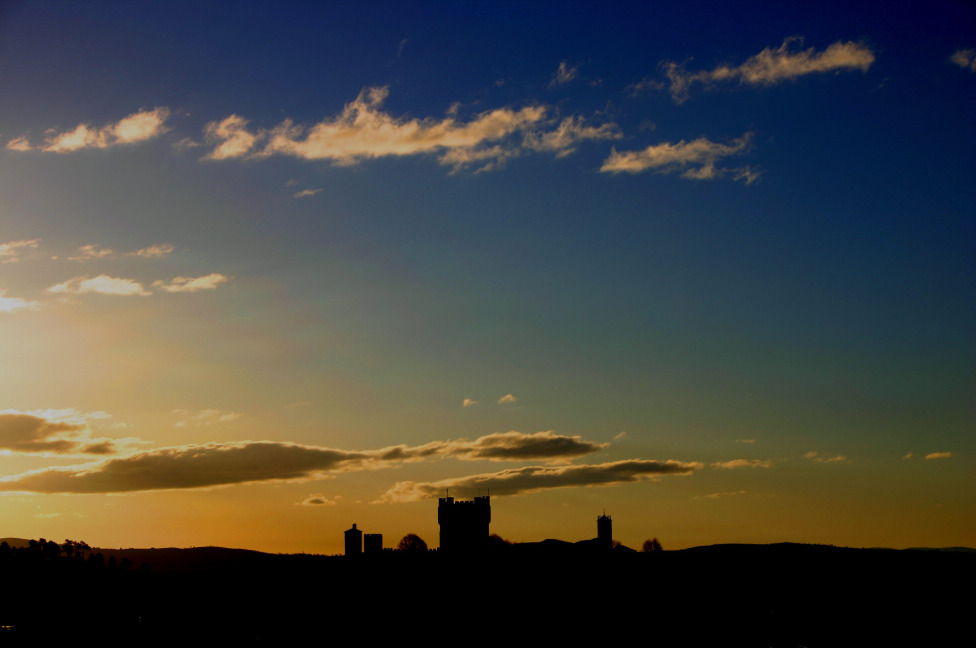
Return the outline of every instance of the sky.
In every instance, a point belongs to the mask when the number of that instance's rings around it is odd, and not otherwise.
[[[437,546],[436,498],[492,495],[492,531],[511,541],[591,539],[600,513],[612,515],[615,537],[631,548],[654,536],[668,549],[727,542],[803,542],[858,546],[976,546],[976,119],[976,9],[970,2],[919,3],[579,2],[3,2],[0,18],[0,536],[70,538],[105,547],[228,546],[275,552],[339,553],[348,527],[383,534],[387,547],[409,532]]]

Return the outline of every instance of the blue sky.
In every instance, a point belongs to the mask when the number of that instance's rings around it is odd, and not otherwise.
[[[0,461],[12,535],[84,538],[109,545],[232,544],[278,551],[338,551],[344,527],[436,537],[432,498],[442,491],[497,494],[493,530],[517,540],[591,537],[592,518],[607,508],[627,545],[655,534],[669,547],[728,541],[802,541],[857,545],[972,544],[974,336],[974,107],[976,103],[976,10],[962,2],[790,6],[767,3],[258,3],[12,2],[0,10]]]

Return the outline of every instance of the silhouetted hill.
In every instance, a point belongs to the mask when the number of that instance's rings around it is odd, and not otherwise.
[[[765,545],[726,544],[662,552],[598,551],[595,544],[547,540],[536,543],[493,543],[483,556],[448,556],[433,552],[410,554],[390,552],[356,558],[297,554],[283,555],[217,547],[144,549],[92,549],[119,564],[125,559],[134,566],[129,570],[80,567],[80,562],[9,566],[0,575],[6,591],[20,593],[18,605],[0,607],[1,625],[14,626],[0,640],[21,639],[24,645],[97,636],[102,644],[171,645],[193,637],[195,643],[288,645],[312,636],[360,636],[374,642],[402,641],[408,636],[437,643],[596,643],[644,641],[660,646],[801,646],[948,645],[953,631],[965,629],[974,601],[968,585],[976,574],[976,552],[863,549],[788,543]],[[51,592],[83,592],[99,613],[88,614],[89,608],[43,605]],[[147,573],[137,569],[144,562],[151,566]]]

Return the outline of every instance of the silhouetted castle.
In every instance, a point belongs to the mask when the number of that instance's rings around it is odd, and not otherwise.
[[[612,518],[605,513],[597,518],[598,535],[597,536],[598,543],[601,548],[611,549],[613,545],[612,536]]]
[[[473,501],[455,501],[452,496],[439,498],[438,521],[440,528],[440,551],[452,553],[466,553],[480,551],[487,547],[491,517],[490,496],[475,497]]]
[[[351,529],[345,531],[345,556],[357,556],[362,554],[362,542],[363,534],[361,530],[357,529],[357,525],[354,523]]]

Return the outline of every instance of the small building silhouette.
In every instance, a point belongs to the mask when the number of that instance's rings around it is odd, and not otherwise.
[[[382,534],[364,534],[364,542],[363,549],[365,554],[369,555],[382,553],[383,549],[383,545]]]
[[[361,530],[357,529],[357,525],[354,523],[351,529],[345,531],[345,556],[358,556],[362,554],[363,550],[363,534]]]
[[[440,528],[440,550],[447,553],[469,553],[482,551],[487,547],[491,517],[490,496],[475,497],[473,501],[455,500],[452,496],[439,498],[438,521]]]
[[[598,543],[601,548],[612,549],[613,545],[612,534],[612,518],[605,513],[597,518],[598,535],[597,536]]]

